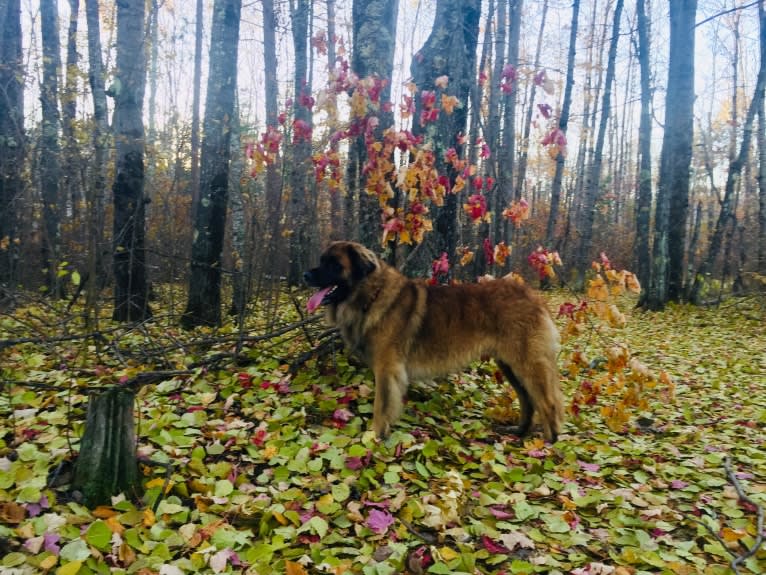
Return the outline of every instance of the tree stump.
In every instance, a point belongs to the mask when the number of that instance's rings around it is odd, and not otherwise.
[[[120,388],[113,388],[104,392],[90,394],[88,404],[85,431],[81,442],[80,451],[75,467],[73,487],[82,492],[85,505],[92,507],[110,503],[112,496],[122,493],[133,494],[140,492],[139,476],[137,460],[134,415],[135,392]]]

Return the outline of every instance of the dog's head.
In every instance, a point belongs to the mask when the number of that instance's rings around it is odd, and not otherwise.
[[[319,289],[309,300],[307,306],[309,312],[314,312],[320,305],[338,305],[347,299],[353,292],[356,286],[370,274],[380,268],[380,262],[373,252],[360,244],[346,241],[335,241],[321,254],[319,266],[305,272],[304,277],[306,284]]]

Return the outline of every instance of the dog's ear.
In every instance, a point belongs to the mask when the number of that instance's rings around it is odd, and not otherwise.
[[[351,265],[351,274],[353,279],[358,281],[364,278],[378,269],[380,265],[378,258],[372,251],[360,245],[353,245],[348,251],[349,258]]]

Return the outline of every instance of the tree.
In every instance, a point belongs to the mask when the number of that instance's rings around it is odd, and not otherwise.
[[[621,17],[623,6],[623,0],[617,0],[614,12],[613,22],[602,101],[600,113],[600,120],[592,164],[588,170],[580,224],[578,228],[581,234],[576,255],[575,263],[578,279],[577,283],[579,289],[583,285],[585,272],[588,267],[591,256],[592,238],[596,209],[596,203],[601,194],[601,173],[603,161],[603,151],[608,117],[610,113],[612,86],[615,73],[615,65]]]
[[[561,111],[558,120],[558,130],[565,139],[568,126],[572,96],[572,89],[574,85],[574,69],[580,5],[579,0],[574,0],[572,7],[572,13],[568,55],[567,60],[567,73],[564,94]],[[551,205],[546,230],[546,245],[553,246],[555,230],[558,217],[565,161],[565,147],[559,146],[555,160],[555,170],[551,188]]]
[[[102,278],[102,255],[104,240],[104,198],[106,186],[106,174],[107,146],[110,134],[107,115],[107,105],[103,63],[101,49],[99,7],[98,0],[86,0],[86,18],[88,31],[89,73],[89,80],[93,102],[93,130],[92,134],[93,156],[92,176],[86,191],[88,214],[87,236],[88,256],[86,303],[86,311],[91,327],[95,327],[97,320],[98,293]]]
[[[702,287],[719,255],[723,244],[724,235],[728,226],[735,226],[735,205],[736,186],[749,155],[755,115],[764,98],[766,90],[766,14],[762,1],[759,5],[760,37],[760,65],[753,97],[749,106],[743,126],[743,133],[739,151],[730,163],[721,207],[714,231],[708,249],[707,255],[702,261],[695,275],[689,299],[694,303],[700,303]]]
[[[190,153],[191,173],[192,217],[196,213],[200,192],[200,172],[199,159],[200,137],[200,115],[202,68],[203,17],[203,0],[196,0],[195,17],[195,41],[193,87]]]
[[[59,141],[60,118],[58,103],[58,78],[61,66],[60,45],[58,26],[58,8],[56,0],[41,0],[40,4],[43,59],[43,80],[41,86],[42,130],[40,148],[40,178],[43,202],[44,233],[42,240],[42,259],[45,272],[45,285],[47,292],[55,297],[61,296],[61,286],[59,278],[60,246],[61,241],[60,232],[59,211],[61,196],[60,139]]]
[[[144,51],[144,3],[127,0],[117,0],[117,49],[115,81],[108,93],[115,99],[114,125],[116,156],[116,173],[113,189],[114,214],[113,235],[113,262],[115,285],[113,319],[117,321],[142,321],[151,315],[148,303],[148,288],[146,274],[145,243],[144,147],[143,107],[146,70],[146,61]]]
[[[660,310],[672,299],[680,296],[680,284],[683,262],[678,260],[683,256],[689,189],[689,171],[692,154],[694,86],[694,51],[696,0],[679,0],[670,4],[670,39],[668,76],[665,111],[665,125],[660,160],[660,169],[655,211],[654,241],[652,253],[652,266],[649,287],[641,303],[652,310]],[[679,267],[671,277],[671,269],[674,265]]]
[[[651,95],[649,62],[650,58],[650,43],[645,0],[637,0],[637,21],[638,43],[637,49],[640,72],[641,112],[639,130],[639,153],[640,159],[636,214],[636,243],[635,250],[637,265],[637,276],[644,290],[649,285],[650,269],[650,223],[652,199],[651,128]]]
[[[313,105],[309,80],[308,45],[308,33],[310,6],[309,0],[291,0],[290,5],[295,64],[294,76],[292,161],[290,169],[289,240],[290,260],[287,278],[288,284],[292,286],[301,284],[304,272],[308,267],[308,253],[307,246],[310,236],[307,228],[309,224],[307,199],[308,177],[310,168],[312,121],[311,109]]]
[[[24,76],[23,69],[20,0],[1,0],[0,5],[0,101],[0,287],[8,287],[15,283],[18,259],[18,202],[21,197],[23,185],[21,177],[25,153],[24,129],[23,125],[24,111]],[[0,301],[4,297],[0,293]]]
[[[235,113],[235,105],[241,0],[216,0],[213,9],[208,79],[201,154],[200,199],[195,218],[191,260],[191,269],[188,300],[181,322],[183,327],[188,329],[200,325],[219,325],[221,318],[221,270],[226,219],[231,151],[231,123]]]
[[[83,198],[83,187],[82,180],[78,174],[80,152],[75,135],[77,104],[77,95],[80,71],[78,67],[79,56],[77,46],[80,11],[80,0],[69,0],[70,12],[66,51],[67,55],[64,91],[61,99],[62,105],[63,165],[62,191],[71,208],[72,220],[77,220],[80,212],[80,205]]]
[[[393,126],[393,114],[385,109],[385,105],[390,99],[390,86],[393,72],[398,0],[354,0],[352,8],[353,34],[353,44],[351,68],[360,79],[373,76],[382,80],[385,84],[380,96],[380,108],[377,112],[379,122],[372,135],[375,139],[380,141],[383,130]],[[380,209],[378,201],[374,196],[364,192],[365,186],[362,168],[367,159],[365,136],[364,131],[352,141],[349,164],[352,176],[349,188],[354,191],[359,190],[359,229],[358,236],[361,242],[368,247],[373,248],[379,245],[381,233],[380,226]]]
[[[445,88],[439,88],[445,96],[455,98],[463,105],[455,108],[451,115],[441,111],[437,121],[422,125],[417,121],[423,110],[423,99],[418,97],[413,133],[422,135],[435,154],[437,169],[448,176],[451,183],[455,182],[457,174],[452,166],[448,166],[444,159],[448,150],[452,148],[460,158],[463,154],[462,136],[467,128],[467,103],[474,77],[481,3],[477,0],[464,1],[454,0],[438,0],[433,27],[424,44],[415,56],[411,66],[412,76],[419,90],[431,91],[437,88],[436,79],[445,76],[449,79]],[[435,258],[446,252],[450,261],[455,261],[458,229],[457,220],[458,196],[448,192],[442,207],[436,209],[433,232],[426,237],[430,250],[425,256]]]

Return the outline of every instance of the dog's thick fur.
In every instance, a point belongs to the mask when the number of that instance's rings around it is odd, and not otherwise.
[[[427,285],[425,281],[408,279],[359,243],[333,242],[321,256],[319,266],[305,273],[306,283],[322,290],[313,297],[324,305],[329,322],[338,327],[348,349],[357,354],[372,368],[375,378],[373,427],[378,436],[386,436],[401,413],[403,400],[410,379],[434,377],[462,369],[470,362],[484,356],[492,356],[519,396],[521,411],[519,425],[511,431],[519,435],[527,434],[531,425],[533,413],[537,412],[546,440],[555,441],[562,428],[564,409],[556,358],[559,348],[559,334],[544,301],[529,288],[511,279],[447,286]]]

